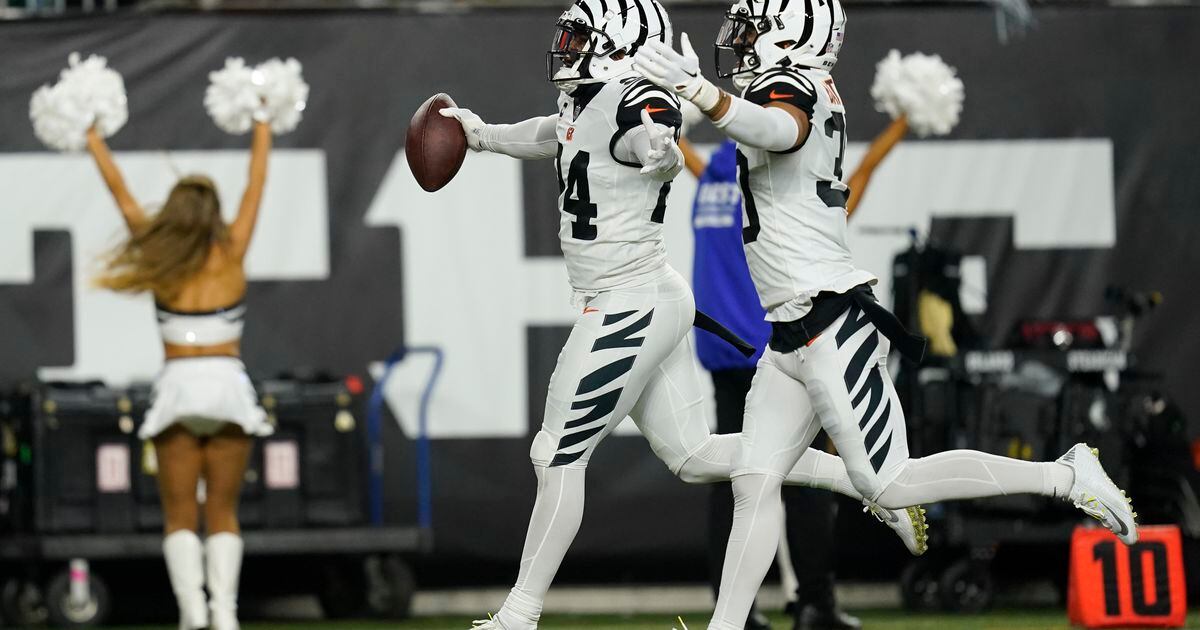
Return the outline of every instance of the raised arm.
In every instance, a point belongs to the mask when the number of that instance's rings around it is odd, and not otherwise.
[[[91,128],[87,133],[87,146],[127,225],[131,231],[135,229],[146,220],[144,212],[130,193],[120,172],[104,140],[95,129]]]
[[[852,216],[863,196],[874,170],[902,138],[906,135],[908,128],[907,120],[903,115],[894,120],[890,125],[873,140],[866,154],[853,174],[846,182],[850,192],[847,204],[847,216]]]
[[[240,259],[244,257],[249,245],[257,220],[265,185],[269,155],[272,144],[272,135],[269,123],[260,121],[254,125],[248,184],[242,198],[237,216],[230,228],[230,237],[236,257]]]
[[[686,138],[680,138],[678,145],[683,155],[686,169],[697,179],[701,178],[707,165],[704,160]]]
[[[777,152],[788,151],[803,144],[808,135],[810,127],[811,103],[806,110],[789,101],[757,102],[723,93],[715,109],[704,111],[713,121],[714,125],[723,131],[729,137],[744,145]],[[794,90],[787,97],[805,96],[800,91]],[[767,98],[771,97],[772,92],[767,92]]]
[[[815,97],[815,88],[804,79],[777,73],[765,74],[749,88],[746,99],[730,95],[707,80],[700,73],[698,59],[685,32],[680,39],[682,54],[661,42],[649,41],[635,53],[635,66],[646,78],[692,102],[728,136],[742,144],[772,151],[786,151],[802,144],[808,135],[810,126],[809,117]]]

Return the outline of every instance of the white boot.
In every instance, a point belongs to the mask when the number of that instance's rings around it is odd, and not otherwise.
[[[1133,512],[1131,502],[1126,493],[1115,485],[1104,470],[1098,458],[1099,451],[1079,442],[1056,461],[1073,469],[1074,480],[1067,498],[1078,508],[1099,521],[1127,545],[1136,543],[1139,535],[1136,521],[1137,513]]]
[[[208,612],[204,590],[204,550],[201,541],[192,530],[179,530],[165,537],[163,543],[163,552],[172,588],[175,594],[180,612],[180,630],[194,630],[208,627]]]
[[[236,614],[239,579],[243,553],[243,541],[239,535],[224,532],[209,536],[205,543],[206,550],[208,587],[210,595],[211,630],[240,630]]]

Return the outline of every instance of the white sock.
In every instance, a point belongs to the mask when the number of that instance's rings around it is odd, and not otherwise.
[[[207,561],[207,573],[212,623],[211,630],[238,630],[239,626],[236,615],[239,580],[244,547],[241,537],[232,533],[224,532],[209,536],[205,542]]]
[[[780,539],[783,514],[780,492],[782,480],[774,476],[762,474],[745,474],[732,479],[734,498],[734,515],[723,567],[718,599],[715,611],[708,630],[743,630],[759,588],[774,559]]]
[[[188,530],[179,530],[165,537],[163,541],[163,553],[173,591],[176,597],[180,612],[180,630],[189,630],[208,627],[208,614],[204,589],[204,552],[202,544],[195,532]]]
[[[538,482],[537,498],[531,516],[517,581],[496,617],[505,630],[536,630],[546,594],[561,563],[581,524],[583,515],[585,470],[562,467],[549,468],[535,465]]]
[[[502,607],[496,616],[504,630],[536,630],[542,609],[543,601],[515,586],[513,586]]]
[[[1043,464],[1044,475],[1042,495],[1057,498],[1066,498],[1069,494],[1070,490],[1074,483],[1074,471],[1069,466],[1055,462],[1047,462]]]
[[[893,509],[948,500],[958,500],[1017,494],[1038,494],[1054,497],[1064,497],[1069,492],[1074,476],[1070,468],[1056,462],[1032,462],[968,450],[954,450],[935,454],[928,457],[910,460],[895,481],[891,483],[876,500],[881,506]]]

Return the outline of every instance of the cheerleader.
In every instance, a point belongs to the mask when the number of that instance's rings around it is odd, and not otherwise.
[[[152,402],[138,435],[153,442],[157,459],[159,490],[165,517],[163,551],[172,587],[180,607],[180,629],[238,630],[237,595],[243,548],[237,513],[240,490],[254,437],[273,433],[239,357],[247,283],[244,263],[262,202],[273,132],[291,131],[299,120],[308,94],[296,60],[272,60],[251,69],[239,59],[230,59],[224,69],[213,73],[204,104],[220,128],[231,133],[252,132],[249,180],[232,223],[223,220],[219,196],[212,180],[204,175],[187,175],[176,182],[158,212],[150,213],[133,198],[104,140],[128,120],[124,80],[97,55],[84,60],[74,53],[56,85],[40,87],[31,100],[30,114],[38,137],[52,148],[69,151],[85,148],[91,154],[128,228],[129,236],[108,255],[97,285],[121,293],[153,293],[158,324],[166,361],[156,380]],[[203,506],[197,497],[201,479],[205,487]]]
[[[138,436],[153,441],[158,462],[158,485],[165,518],[163,552],[181,616],[180,629],[211,627],[215,630],[236,630],[237,591],[243,548],[237,516],[238,496],[254,437],[272,433],[239,356],[245,309],[246,277],[244,263],[260,207],[272,138],[269,124],[260,121],[254,125],[249,181],[233,223],[223,221],[217,191],[211,179],[202,175],[186,175],[175,184],[161,209],[151,217],[132,197],[103,139],[94,128],[87,133],[88,147],[131,233],[111,255],[98,285],[118,292],[153,292],[166,362],[154,385],[154,398]],[[202,478],[206,487],[203,507],[204,541],[197,535],[201,517],[196,488]],[[205,602],[205,583],[212,599]]]

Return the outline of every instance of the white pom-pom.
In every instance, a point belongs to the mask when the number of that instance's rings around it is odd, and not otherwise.
[[[44,85],[33,93],[30,104],[30,117],[33,123],[35,135],[48,147],[61,151],[75,151],[85,147],[85,133],[92,119],[88,112],[78,110],[74,102],[65,91],[57,85],[53,86]]]
[[[877,64],[877,73],[870,93],[876,102],[876,109],[895,118],[905,115],[912,129],[921,136],[936,135],[946,135],[958,123],[964,97],[964,87],[954,68],[946,64],[939,56],[916,53],[901,57],[899,51],[893,50]]]
[[[34,92],[30,104],[30,115],[36,136],[50,148],[63,151],[81,150],[86,145],[86,131],[94,125],[101,137],[108,137],[116,133],[128,120],[128,105],[123,80],[120,74],[107,67],[106,58],[93,55],[82,61],[78,53],[69,55],[69,66],[61,72],[59,81],[52,86],[43,86]]]
[[[223,69],[209,73],[211,83],[205,93],[204,103],[207,111],[219,128],[230,134],[243,134],[250,130],[253,123],[255,110],[261,105],[259,92],[252,79],[253,72],[241,58],[228,58]]]
[[[306,105],[309,87],[302,79],[302,66],[297,60],[289,58],[286,62],[276,58],[266,61],[254,68],[247,67],[241,58],[227,59],[225,68],[210,74],[211,83],[205,94],[205,107],[219,128],[231,134],[241,134],[249,131],[256,119],[269,122],[273,132],[278,134],[292,131],[298,124]]]
[[[292,57],[283,62],[277,58],[265,62],[256,67],[256,72],[261,74],[262,85],[261,89],[267,117],[275,134],[293,131],[300,121],[307,102],[309,87],[303,80],[301,63]]]

